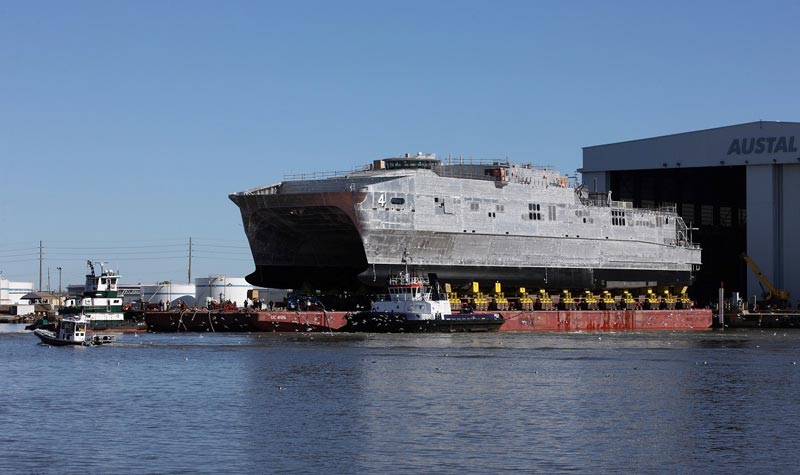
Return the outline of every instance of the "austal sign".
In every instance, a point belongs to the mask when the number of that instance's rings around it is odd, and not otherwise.
[[[795,136],[783,137],[766,137],[734,139],[730,145],[727,155],[733,155],[731,154],[741,155],[788,152],[797,152],[798,149],[795,145]]]

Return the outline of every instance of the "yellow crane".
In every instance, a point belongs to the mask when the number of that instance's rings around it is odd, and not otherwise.
[[[790,299],[790,292],[782,289],[776,289],[769,279],[762,273],[756,263],[747,254],[743,253],[742,257],[767,289],[765,292],[764,299],[768,304],[774,304],[784,308]]]

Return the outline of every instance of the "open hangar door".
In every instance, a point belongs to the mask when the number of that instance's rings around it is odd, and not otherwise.
[[[745,166],[722,166],[718,167],[682,168],[610,171],[609,186],[615,199],[632,201],[636,207],[656,207],[675,204],[679,214],[690,227],[697,228],[693,233],[693,240],[702,246],[702,264],[690,293],[698,304],[704,306],[717,301],[720,283],[724,283],[727,292],[737,291],[746,296],[747,284],[746,274],[747,268],[740,255],[747,250],[746,170]]]

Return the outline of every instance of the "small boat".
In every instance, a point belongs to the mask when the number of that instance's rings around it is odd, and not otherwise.
[[[409,273],[407,270],[396,275],[390,276],[388,283],[389,297],[373,302],[370,311],[352,314],[347,317],[347,324],[339,331],[352,332],[378,332],[383,333],[406,332],[456,332],[497,331],[504,321],[500,314],[452,314],[449,300],[439,290],[437,279]]]
[[[72,315],[66,316],[57,324],[55,331],[52,331],[41,328],[34,329],[34,333],[43,343],[54,346],[78,345],[83,346],[100,345],[110,343],[116,341],[116,335],[112,334],[95,335],[90,328],[90,320],[84,313]]]

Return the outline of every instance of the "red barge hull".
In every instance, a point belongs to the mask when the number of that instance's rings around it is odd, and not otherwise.
[[[252,314],[245,311],[210,311],[202,309],[199,310],[169,311],[147,311],[144,317],[148,331],[153,332],[242,332],[251,331]]]
[[[324,331],[336,331],[347,325],[346,317],[350,312],[336,311],[260,311],[255,313],[251,324],[253,331],[266,332]]]
[[[567,310],[545,311],[491,311],[501,315],[505,320],[498,330],[502,332],[521,331],[634,331],[657,330],[709,330],[713,320],[712,310],[702,309],[686,309],[682,310]],[[277,332],[304,332],[339,331],[346,325],[349,312],[339,311],[247,311],[227,312],[187,311],[181,312],[169,311],[147,312],[145,317],[149,331],[160,332],[181,332],[185,331],[206,332],[234,331]]]
[[[712,311],[708,309],[683,309],[681,310],[591,310],[523,311],[499,311],[505,320],[498,331],[632,331],[655,330],[709,330],[713,321]]]

